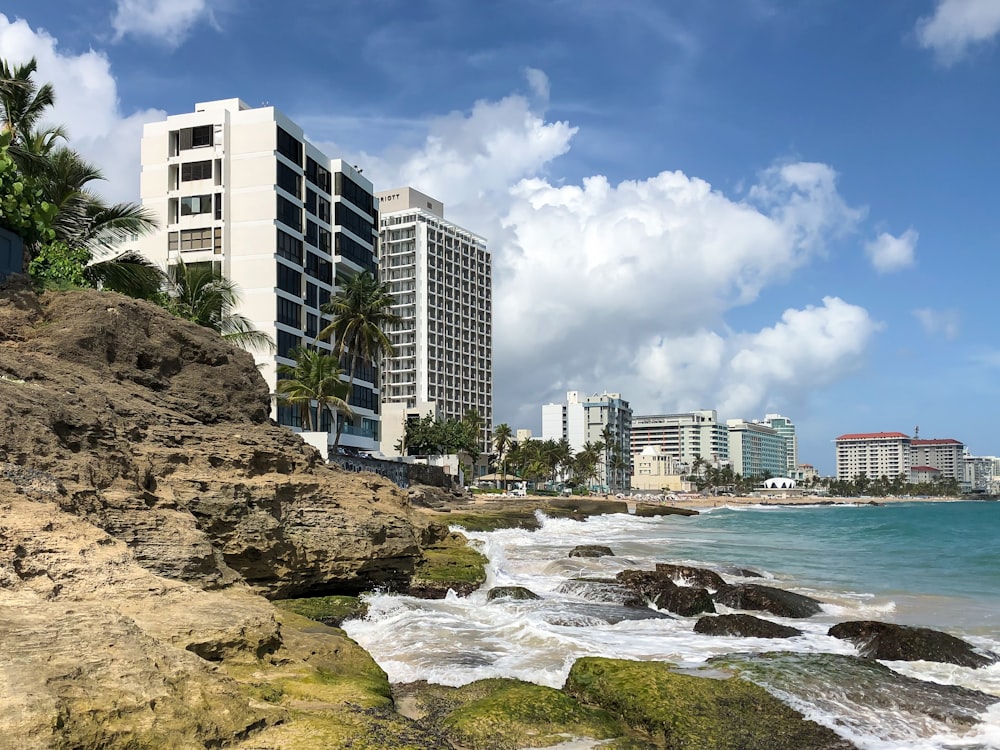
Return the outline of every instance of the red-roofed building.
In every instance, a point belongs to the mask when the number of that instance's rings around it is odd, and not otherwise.
[[[837,480],[850,481],[862,473],[872,480],[884,475],[891,479],[901,475],[908,478],[910,471],[910,437],[900,432],[880,432],[878,433],[856,433],[842,435],[835,439],[836,450]]]
[[[911,466],[908,482],[915,483],[932,482],[940,478],[942,474],[941,470],[931,466]]]
[[[952,439],[919,439],[915,438],[910,441],[910,460],[912,465],[932,467],[940,471],[943,478],[952,478],[960,482],[964,480],[964,463],[965,445],[960,441]]]

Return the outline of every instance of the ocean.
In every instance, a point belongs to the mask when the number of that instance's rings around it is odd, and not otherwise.
[[[976,670],[932,662],[882,662],[901,676],[845,658],[857,654],[854,645],[825,635],[831,625],[848,620],[870,619],[941,629],[1000,655],[1000,502],[915,502],[880,505],[786,506],[721,506],[691,517],[640,518],[621,514],[593,517],[583,522],[544,518],[539,531],[511,530],[465,534],[489,559],[487,584],[469,596],[430,601],[389,594],[371,594],[367,618],[344,623],[348,634],[366,648],[395,682],[423,680],[454,686],[489,677],[513,677],[556,688],[562,685],[574,660],[584,655],[673,662],[681,668],[718,675],[720,669],[739,672],[799,710],[867,750],[983,750],[1000,748],[1000,664]],[[656,610],[627,608],[593,598],[593,587],[574,583],[574,578],[609,578],[629,568],[652,569],[657,561],[714,568],[730,582],[762,582],[739,577],[739,567],[764,575],[766,584],[814,596],[823,602],[823,612],[805,620],[764,617],[803,629],[803,635],[783,640],[698,635],[692,631],[696,617],[661,617]],[[539,600],[486,602],[489,587],[520,585],[541,596]],[[614,557],[568,558],[569,550],[584,543],[610,546]],[[964,693],[939,686],[961,686],[998,697],[990,708]]]

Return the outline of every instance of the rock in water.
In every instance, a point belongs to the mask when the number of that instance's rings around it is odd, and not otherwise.
[[[571,550],[568,557],[589,557],[593,558],[607,556],[615,556],[610,547],[599,545],[578,545]]]
[[[714,590],[718,590],[727,584],[718,573],[711,570],[691,566],[660,563],[656,563],[656,572],[666,575],[675,580],[682,580],[684,585],[697,586]]]
[[[874,621],[849,621],[834,626],[827,632],[830,636],[851,641],[857,646],[861,655],[867,658],[890,661],[898,660],[905,661],[923,660],[950,663],[965,667],[976,668],[996,663],[999,658],[994,654],[984,654],[977,651],[974,646],[963,640],[946,633],[927,628],[906,626]]]
[[[801,635],[802,631],[795,628],[783,625],[744,614],[730,614],[728,615],[708,616],[700,618],[694,626],[694,632],[706,635],[769,638],[786,638]]]
[[[767,586],[755,584],[740,584],[738,585],[727,585],[717,591],[713,597],[715,602],[736,609],[765,611],[780,617],[809,617],[819,612],[821,608],[819,601],[811,597]]]
[[[487,601],[493,601],[497,599],[530,600],[537,600],[541,598],[536,594],[526,588],[519,586],[501,586],[490,589],[487,595]]]
[[[626,570],[617,574],[616,579],[625,586],[630,588],[659,608],[684,616],[691,616],[705,612],[715,612],[715,607],[711,596],[705,588],[678,586],[667,573],[656,571]]]

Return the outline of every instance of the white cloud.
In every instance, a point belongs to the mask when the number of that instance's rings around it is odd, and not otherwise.
[[[141,37],[151,38],[172,47],[178,46],[196,23],[206,20],[214,25],[214,20],[207,0],[117,0],[116,11],[112,21],[116,41],[129,34]]]
[[[99,166],[107,178],[106,182],[94,184],[95,189],[111,200],[136,200],[139,190],[139,147],[143,123],[165,118],[165,113],[159,110],[146,110],[125,115],[120,111],[116,83],[105,55],[92,50],[78,55],[64,54],[58,49],[58,40],[43,31],[35,31],[23,20],[10,21],[0,13],[0,46],[6,59],[13,64],[25,62],[33,56],[37,59],[38,67],[35,77],[37,83],[51,82],[54,88],[56,102],[46,119],[51,124],[62,124],[68,130],[71,146]]]
[[[972,47],[989,41],[1000,33],[1000,3],[995,0],[940,0],[932,16],[921,18],[917,25],[917,37],[922,46],[933,50],[942,63],[952,65],[966,55]]]
[[[576,129],[564,122],[547,122],[526,97],[510,96],[498,102],[478,102],[470,113],[454,113],[429,123],[426,141],[413,151],[360,157],[377,185],[411,185],[445,201],[446,216],[487,238],[494,257],[494,375],[497,418],[523,425],[536,423],[541,403],[562,399],[565,389],[622,391],[638,411],[704,407],[748,410],[726,416],[755,415],[755,410],[801,390],[830,382],[859,366],[866,346],[879,327],[863,309],[829,297],[820,307],[787,311],[775,326],[750,334],[732,334],[723,324],[727,316],[825,253],[828,239],[855,230],[865,211],[848,206],[837,191],[835,171],[825,163],[782,163],[765,171],[743,201],[723,194],[705,181],[674,170],[615,184],[598,174],[569,185],[551,178],[555,160],[569,150]]]
[[[928,335],[941,335],[950,340],[957,338],[960,328],[960,317],[957,310],[936,310],[929,308],[921,308],[913,311],[913,315],[917,318]]]
[[[914,265],[915,248],[919,235],[914,229],[909,229],[898,237],[885,232],[879,234],[876,239],[866,244],[865,250],[875,270],[880,273],[894,272]]]

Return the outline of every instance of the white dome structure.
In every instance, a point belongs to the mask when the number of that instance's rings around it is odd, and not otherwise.
[[[762,487],[769,489],[791,489],[795,487],[795,480],[787,477],[774,477],[765,480],[762,484]]]

